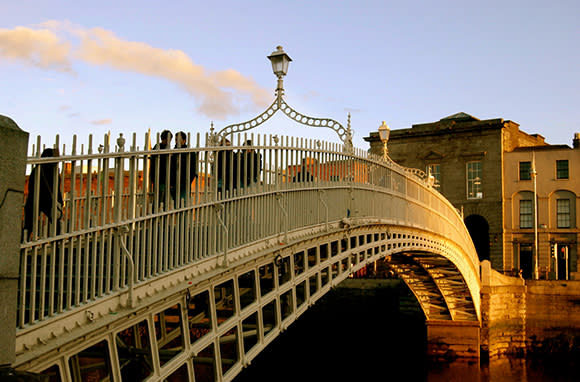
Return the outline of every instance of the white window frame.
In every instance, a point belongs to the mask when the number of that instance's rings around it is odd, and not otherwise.
[[[521,199],[519,202],[519,229],[528,229],[533,228],[534,217],[533,204],[533,200],[527,199]],[[526,225],[522,224],[524,221],[527,223],[529,222],[529,225],[527,224]],[[527,207],[524,212],[524,206]],[[524,216],[527,219],[523,219]]]
[[[483,174],[482,165],[482,161],[471,161],[466,163],[466,195],[467,199],[482,199],[483,197],[482,172]],[[479,176],[471,177],[472,172],[474,171],[470,168],[475,164],[479,164]],[[473,186],[473,193],[472,191],[473,196],[470,195],[470,191]],[[477,180],[479,180],[479,184],[476,184]],[[474,188],[477,186],[477,189]]]
[[[438,163],[431,163],[426,165],[426,171],[428,175],[431,168],[431,175],[435,178],[435,182],[433,186],[434,187],[438,189],[441,185],[441,165]],[[438,171],[433,171],[435,166],[437,166]]]
[[[570,199],[561,198],[556,200],[556,222],[557,228],[571,228],[571,207],[572,203],[571,203]],[[566,210],[563,208],[566,207]]]

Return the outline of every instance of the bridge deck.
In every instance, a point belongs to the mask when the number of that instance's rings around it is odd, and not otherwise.
[[[41,195],[43,171],[34,171],[28,192],[33,221],[21,244],[21,269],[17,337],[18,363],[34,371],[49,370],[56,365],[59,372],[76,380],[85,373],[88,354],[100,354],[114,365],[107,371],[118,377],[131,368],[127,354],[141,354],[151,366],[150,373],[168,376],[169,371],[191,375],[212,365],[215,375],[232,377],[272,339],[330,287],[370,262],[383,257],[416,295],[428,319],[479,320],[479,272],[477,256],[459,213],[418,173],[359,151],[345,152],[341,146],[303,140],[251,137],[255,145],[245,147],[241,136],[235,146],[200,147],[198,135],[196,147],[178,150],[137,151],[134,137],[131,151],[120,147],[112,153],[106,141],[104,152],[67,155],[29,158],[29,165],[51,171],[52,190],[63,190],[62,207],[54,196],[47,207]],[[74,339],[95,338],[89,348]],[[48,217],[62,215],[56,224]]]

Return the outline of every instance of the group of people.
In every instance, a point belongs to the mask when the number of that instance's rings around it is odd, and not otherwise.
[[[231,193],[239,187],[241,188],[248,187],[259,181],[260,175],[262,168],[262,158],[261,154],[251,148],[252,144],[252,140],[247,140],[245,143],[246,148],[238,151],[226,150],[221,150],[217,152],[216,159],[216,173],[218,193],[224,195],[226,192]],[[221,146],[231,146],[231,142],[224,138],[221,143]]]
[[[158,192],[159,198],[159,203],[165,203],[168,188],[171,200],[177,200],[179,202],[186,199],[187,194],[190,190],[191,182],[197,178],[198,156],[196,152],[189,153],[163,154],[155,155],[151,156],[149,177],[153,190]],[[152,150],[167,150],[171,148],[172,133],[168,130],[164,130],[160,136],[161,141],[154,146]],[[175,149],[180,149],[187,148],[187,135],[182,131],[178,131],[175,137]],[[170,172],[168,177],[167,168]],[[179,197],[176,195],[179,190]]]
[[[180,205],[181,201],[186,199],[191,189],[191,184],[198,176],[198,152],[178,152],[155,154],[151,155],[149,170],[149,181],[153,191],[157,196],[159,205],[175,201]],[[34,228],[34,222],[43,213],[48,220],[49,225],[56,223],[57,232],[60,227],[58,223],[62,215],[63,200],[58,167],[58,162],[35,165],[28,179],[28,193],[24,208],[24,221],[23,227],[29,238]],[[217,182],[217,188],[220,195],[232,194],[235,189],[247,187],[259,181],[262,168],[262,157],[260,153],[252,149],[252,141],[247,139],[244,150],[235,151],[227,149],[218,149],[215,158],[214,176]],[[153,150],[170,150],[173,134],[168,130],[164,130],[160,135],[160,141],[154,146]],[[175,149],[187,148],[187,134],[180,130],[175,136]],[[42,153],[41,158],[59,157],[58,149],[47,148]],[[232,146],[229,140],[223,139],[220,145],[227,146]]]
[[[190,153],[182,153],[153,155],[150,164],[150,182],[153,190],[159,193],[159,203],[165,203],[168,188],[170,195],[170,199],[180,201],[186,199],[186,193],[190,191],[191,182],[197,178],[198,162],[198,156],[196,152]],[[226,149],[218,150],[215,157],[215,178],[217,182],[217,190],[220,195],[231,194],[235,189],[247,187],[259,181],[262,165],[262,155],[251,148],[252,140],[248,140],[244,143],[247,148],[237,151]],[[160,142],[154,146],[152,150],[167,150],[171,148],[172,133],[168,130],[164,130],[160,135]],[[175,149],[187,148],[187,135],[181,131],[175,135]],[[231,146],[231,142],[224,138],[220,146]],[[179,188],[179,197],[176,195]],[[189,175],[188,172],[188,160],[189,162]],[[170,171],[169,176],[166,169]]]

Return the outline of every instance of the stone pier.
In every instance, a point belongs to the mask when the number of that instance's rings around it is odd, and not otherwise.
[[[13,120],[0,114],[0,223],[2,227],[0,231],[0,300],[2,304],[0,311],[0,360],[0,367],[11,365],[15,361],[16,319],[17,301],[20,255],[21,221],[23,195],[25,180],[26,158],[28,142],[28,133],[21,130]]]
[[[480,323],[476,321],[430,320],[426,322],[427,330],[427,352],[429,357],[436,359],[447,360],[451,361],[457,358],[478,360],[480,355]]]
[[[481,297],[482,326],[481,331],[481,352],[483,357],[496,358],[503,355],[524,355],[528,352],[540,354],[556,351],[579,351],[573,347],[580,341],[580,281],[534,280],[528,280],[505,276],[491,269],[489,261],[483,261],[481,265],[481,278],[482,282]]]

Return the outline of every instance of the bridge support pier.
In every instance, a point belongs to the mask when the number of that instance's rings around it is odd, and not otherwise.
[[[17,301],[20,257],[20,244],[22,220],[22,208],[28,139],[28,133],[21,130],[13,120],[0,114],[0,221],[2,226],[0,230],[0,299],[2,306],[0,313],[0,340],[0,366],[10,365],[15,362]]]
[[[429,357],[440,359],[453,360],[457,358],[466,359],[479,359],[480,355],[480,323],[476,321],[430,320],[426,322],[427,330],[427,352]]]

